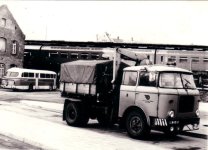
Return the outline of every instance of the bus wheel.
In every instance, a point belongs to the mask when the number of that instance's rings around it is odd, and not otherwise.
[[[77,104],[79,103],[70,102],[72,103],[68,103],[68,106],[67,104],[65,113],[66,119],[66,121],[68,125],[73,126],[83,126],[87,124],[89,119],[89,117],[85,114],[87,113],[82,112],[81,105]]]
[[[133,111],[128,114],[127,113],[126,122],[126,128],[129,136],[133,138],[144,138],[150,133],[150,129],[147,123],[146,119],[144,115],[138,111]]]
[[[50,85],[49,87],[49,91],[53,91],[53,85]]]
[[[33,85],[31,83],[28,88],[28,91],[33,91]]]

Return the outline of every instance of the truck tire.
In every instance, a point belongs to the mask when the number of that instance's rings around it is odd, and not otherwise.
[[[147,123],[145,116],[140,112],[135,110],[136,111],[131,111],[131,112],[127,114],[126,120],[125,124],[126,122],[126,127],[128,135],[133,138],[146,138],[150,132],[150,129]]]
[[[67,124],[71,126],[84,126],[88,123],[89,119],[89,118],[86,112],[83,111],[80,104],[72,102],[70,103],[68,103],[66,107],[65,113],[66,119]]]

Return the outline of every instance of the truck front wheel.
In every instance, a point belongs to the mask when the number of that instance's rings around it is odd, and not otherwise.
[[[68,103],[68,106],[67,104],[65,112],[66,120],[67,124],[71,126],[83,126],[87,124],[89,119],[89,118],[86,114],[86,112],[85,114],[81,108],[81,105],[80,104],[71,102],[72,103]]]
[[[145,117],[143,114],[138,111],[133,111],[129,113],[126,118],[126,128],[128,133],[130,137],[135,138],[145,138],[150,132],[150,130]]]

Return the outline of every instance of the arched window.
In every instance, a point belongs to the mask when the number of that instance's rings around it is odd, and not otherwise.
[[[5,72],[5,65],[2,63],[0,63],[0,78],[2,78],[4,76]]]
[[[0,52],[5,52],[6,50],[6,39],[2,37],[0,37]]]

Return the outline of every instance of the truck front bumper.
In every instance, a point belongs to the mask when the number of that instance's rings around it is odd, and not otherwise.
[[[193,118],[164,118],[166,119],[158,118],[154,118],[154,117],[150,119],[151,121],[151,127],[154,128],[161,128],[168,129],[166,128],[174,130],[182,131],[185,126],[186,126],[186,130],[190,130],[189,131],[193,130],[197,130],[199,129],[198,126],[200,122],[200,118],[197,117]]]

